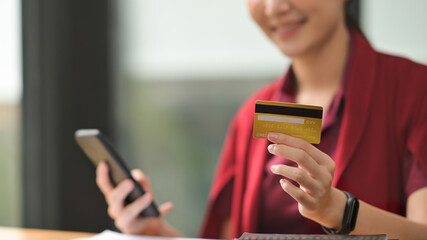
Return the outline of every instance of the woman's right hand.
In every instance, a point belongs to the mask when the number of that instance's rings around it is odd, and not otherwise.
[[[173,205],[170,201],[159,206],[160,217],[143,217],[139,216],[140,212],[147,208],[153,200],[152,190],[150,184],[150,180],[139,170],[132,170],[132,175],[137,182],[143,187],[146,193],[128,205],[125,205],[125,199],[132,190],[134,186],[132,181],[128,179],[123,181],[114,187],[109,177],[109,170],[106,162],[102,162],[97,166],[96,176],[97,174],[96,180],[97,184],[104,195],[108,206],[108,214],[115,222],[117,228],[124,233],[129,234],[154,235],[160,236],[168,235],[168,225],[161,219],[173,209]]]

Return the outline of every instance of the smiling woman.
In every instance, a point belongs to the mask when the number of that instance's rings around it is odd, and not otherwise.
[[[269,40],[277,47],[276,51],[291,58],[291,66],[280,63],[285,72],[269,80],[276,80],[265,84],[275,65],[264,55],[251,54],[260,49],[250,42],[257,37],[244,33],[246,25],[238,20],[244,6],[233,8],[237,1],[154,1],[144,1],[145,6],[129,10],[145,17],[128,22],[141,30],[140,39],[130,36],[139,30],[131,31],[122,39],[122,74],[121,90],[122,144],[135,164],[143,169],[146,174],[135,174],[141,184],[148,187],[153,182],[153,191],[125,207],[123,200],[129,192],[125,182],[115,188],[109,187],[106,169],[99,169],[98,181],[110,207],[110,215],[115,221],[118,228],[127,233],[172,236],[182,236],[173,226],[192,236],[196,230],[194,222],[200,222],[200,213],[205,203],[212,170],[216,172],[207,202],[207,209],[200,236],[207,238],[235,238],[246,232],[273,233],[324,233],[365,234],[388,233],[390,237],[405,238],[419,238],[427,233],[427,216],[414,214],[416,208],[426,211],[427,175],[426,149],[422,147],[427,140],[427,103],[424,97],[427,87],[425,66],[397,57],[377,52],[362,33],[349,21],[345,10],[346,0],[246,0],[250,16]],[[286,102],[322,106],[325,114],[321,125],[322,141],[314,145],[302,139],[271,132],[267,139],[253,139],[255,100]],[[147,207],[153,196],[160,205],[161,219],[138,217],[138,213]],[[219,161],[215,162],[221,139],[228,120],[231,120]],[[244,102],[238,111],[237,107],[258,84],[264,86]],[[169,200],[175,203],[174,212],[170,203],[160,204]],[[275,117],[274,121],[290,121]],[[123,44],[136,40],[136,44]],[[124,14],[125,23],[129,15]]]

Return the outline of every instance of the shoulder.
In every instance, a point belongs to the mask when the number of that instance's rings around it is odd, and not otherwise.
[[[385,53],[380,52],[373,48],[368,39],[356,31],[352,31],[352,53],[353,58],[352,62],[356,71],[352,73],[358,76],[368,77],[370,79],[359,79],[365,83],[368,81],[374,81],[379,88],[380,86],[382,90],[387,89],[391,90],[395,87],[403,87],[403,89],[417,88],[414,86],[423,87],[427,87],[427,66],[410,60],[406,58]],[[363,72],[376,73],[374,74],[363,74]]]
[[[427,88],[427,66],[420,63],[417,63],[406,58],[391,55],[383,53],[378,53],[378,70],[380,74],[386,77],[385,81],[389,83],[393,83],[400,88],[404,89],[419,90]]]
[[[383,105],[388,106],[389,111],[394,113],[392,117],[399,127],[401,126],[400,130],[405,132],[411,129],[416,125],[427,120],[427,98],[425,97],[427,92],[427,66],[402,57],[382,53],[378,53],[376,81],[378,82],[375,92],[378,96],[382,96],[381,92],[385,93],[385,99],[388,101]]]
[[[425,97],[427,90],[427,66],[402,57],[377,52],[377,66],[375,78],[376,86],[374,93],[382,97],[384,93],[390,104],[391,103],[396,103],[392,105],[402,117],[417,109],[426,107],[427,101]],[[411,109],[407,107],[411,105]]]

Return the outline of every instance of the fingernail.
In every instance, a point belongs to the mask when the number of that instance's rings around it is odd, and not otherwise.
[[[280,182],[281,185],[285,185],[286,184],[286,180],[285,179],[281,179]]]
[[[268,135],[270,139],[271,139],[275,140],[279,138],[279,134],[275,133],[269,133],[269,135]]]
[[[276,172],[277,168],[277,165],[272,165],[270,169],[273,173]]]
[[[272,153],[274,152],[275,148],[276,145],[274,144],[270,144],[268,147],[269,152]]]
[[[101,168],[107,168],[107,165],[105,161],[103,161],[99,163],[98,167]]]

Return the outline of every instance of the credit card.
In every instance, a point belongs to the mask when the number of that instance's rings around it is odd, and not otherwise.
[[[256,101],[254,123],[253,136],[256,138],[267,138],[269,132],[283,133],[292,136],[303,139],[311,143],[316,144],[320,143],[323,109],[322,107],[316,106],[279,102],[263,101]]]

